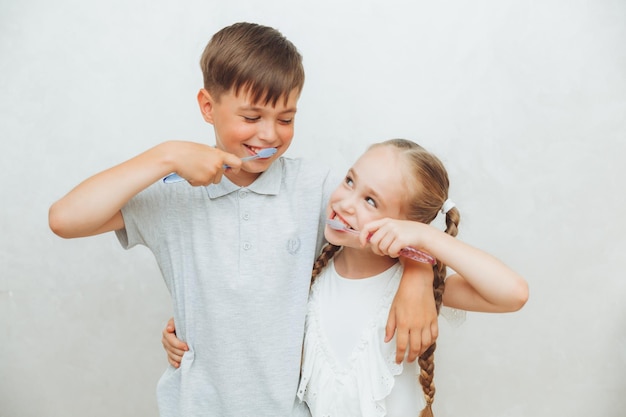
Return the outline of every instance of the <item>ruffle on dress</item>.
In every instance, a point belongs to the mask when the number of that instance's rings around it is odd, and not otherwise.
[[[390,281],[380,302],[374,319],[363,333],[345,368],[337,363],[324,334],[320,329],[318,305],[317,301],[318,285],[313,285],[309,302],[301,379],[297,395],[300,400],[306,402],[310,409],[313,417],[347,417],[351,416],[374,417],[383,417],[386,413],[385,400],[392,390],[395,381],[394,377],[402,373],[403,365],[395,363],[396,341],[384,343],[385,328],[390,306],[398,286],[403,268],[399,268]]]

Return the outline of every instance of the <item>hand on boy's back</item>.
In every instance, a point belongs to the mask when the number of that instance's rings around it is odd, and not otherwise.
[[[241,159],[234,155],[209,145],[192,142],[172,141],[172,155],[175,162],[175,172],[193,186],[203,186],[211,184],[216,184],[221,181],[226,165],[237,174],[240,168],[242,163]]]
[[[162,332],[162,343],[168,357],[168,361],[173,367],[178,368],[182,360],[184,353],[189,350],[187,344],[177,338],[175,327],[174,319],[170,318],[166,326]]]

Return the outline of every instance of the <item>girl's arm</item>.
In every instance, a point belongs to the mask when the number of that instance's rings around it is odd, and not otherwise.
[[[430,265],[403,259],[404,271],[398,290],[391,306],[387,324],[385,342],[389,342],[396,332],[396,362],[401,363],[408,347],[408,361],[412,362],[431,345],[435,342],[438,336],[438,321],[432,287],[433,283],[433,271]]]
[[[162,343],[168,357],[168,361],[174,368],[179,368],[184,353],[189,350],[187,344],[177,338],[174,319],[170,318],[166,326],[162,332]]]
[[[443,299],[444,305],[454,308],[470,311],[493,312],[509,312],[516,311],[522,308],[528,299],[528,286],[526,281],[518,274],[492,255],[471,246],[438,230],[434,235],[432,241],[426,246],[430,252],[444,263],[452,268],[456,273],[447,278]]]
[[[223,173],[223,164],[227,164],[235,169],[240,168],[241,160],[235,156],[206,145],[189,142],[177,142],[173,141],[160,144],[127,161],[88,178],[51,206],[49,213],[49,225],[54,233],[65,238],[83,237],[120,229],[125,226],[120,210],[131,198],[150,185],[172,172],[176,172],[194,185],[204,185],[214,182],[219,182]]]
[[[526,281],[518,274],[492,255],[469,245],[429,225],[405,220],[381,219],[367,225],[365,229],[372,234],[369,241],[376,253],[397,256],[402,248],[409,246],[426,251],[457,272],[446,279],[446,287],[443,297],[443,304],[453,308],[471,311],[494,312],[507,312],[519,310],[528,300],[528,286]]]

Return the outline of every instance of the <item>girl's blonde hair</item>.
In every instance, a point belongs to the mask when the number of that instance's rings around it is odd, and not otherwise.
[[[401,160],[408,175],[407,203],[406,215],[407,219],[427,224],[431,223],[435,218],[448,198],[449,180],[447,172],[442,162],[435,156],[416,143],[405,139],[392,139],[370,146],[370,148],[385,146],[395,147],[401,156]],[[420,417],[433,417],[432,406],[435,394],[434,377],[434,353],[437,343],[433,343],[418,359],[420,370],[419,380],[426,400],[426,407],[420,412]],[[438,315],[441,308],[446,276],[446,265],[438,261],[433,267],[434,278],[433,285],[433,291]],[[314,264],[312,275],[312,282],[338,251],[340,247],[328,243]],[[460,217],[459,211],[454,207],[445,214],[446,232],[452,236],[457,236]]]

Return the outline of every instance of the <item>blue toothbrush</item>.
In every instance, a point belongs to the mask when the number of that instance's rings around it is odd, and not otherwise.
[[[257,154],[247,157],[241,158],[242,162],[257,159],[264,159],[268,158],[272,156],[277,152],[277,148],[265,148],[260,150]],[[177,182],[184,181],[186,180],[175,173],[173,173],[163,178],[163,183],[173,183]],[[224,165],[224,169],[230,168],[228,165]]]

